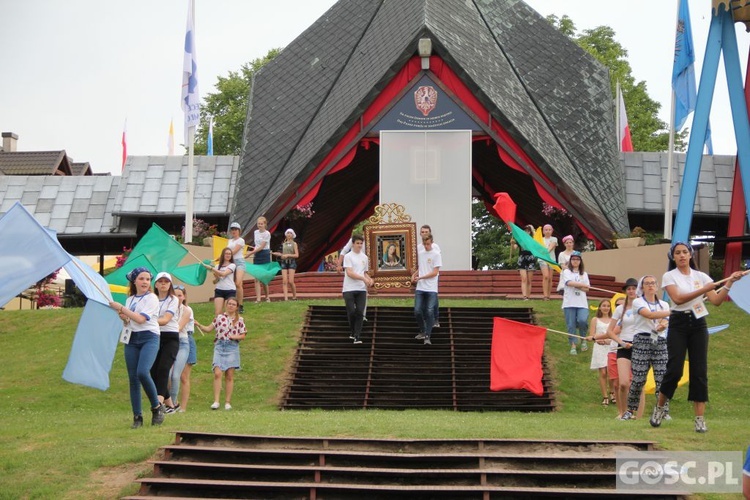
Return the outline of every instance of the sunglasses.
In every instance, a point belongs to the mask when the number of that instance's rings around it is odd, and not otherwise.
[[[176,291],[177,290],[185,291],[185,287],[182,285],[176,285],[173,287]]]

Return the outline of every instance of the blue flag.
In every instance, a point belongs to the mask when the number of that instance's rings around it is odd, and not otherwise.
[[[61,246],[55,237],[42,226],[20,203],[16,202],[0,219],[0,305],[4,305],[14,297],[50,274],[64,266],[70,259],[69,255]]]
[[[95,300],[88,300],[77,328],[67,365],[63,373],[63,379],[69,382],[107,391],[109,385],[109,374],[117,347],[119,337],[122,327],[122,322],[116,312],[111,308],[102,304]]]
[[[694,66],[695,58],[689,10],[687,0],[680,0],[676,33],[674,61],[672,80],[672,85],[675,96],[675,105],[674,116],[675,130],[679,130],[683,127],[688,116],[695,109],[697,94]]]

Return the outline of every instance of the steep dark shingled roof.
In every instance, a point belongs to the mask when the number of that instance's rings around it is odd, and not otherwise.
[[[70,165],[65,150],[58,151],[11,152],[0,151],[0,170],[7,175],[53,175],[59,170],[65,175],[71,175]]]
[[[366,0],[341,0],[254,77],[233,215],[246,227],[251,227],[256,217],[289,198],[368,106],[399,69],[416,53],[416,41],[423,36],[432,38],[435,52],[442,57],[552,182],[551,190],[562,193],[575,213],[597,230],[599,238],[607,238],[611,231],[627,230],[625,194],[616,151],[613,113],[607,70],[555,29],[521,0],[404,0],[397,2]]]

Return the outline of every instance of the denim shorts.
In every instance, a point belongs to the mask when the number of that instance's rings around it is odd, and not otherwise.
[[[269,249],[265,249],[258,252],[254,255],[253,264],[265,264],[271,262],[271,253]]]
[[[230,299],[228,298],[236,297],[236,289],[232,290],[215,289],[215,295],[214,293],[215,298]]]
[[[193,333],[194,332],[188,332],[189,348],[189,352],[187,362],[187,364],[193,365],[197,364],[197,347]]]
[[[235,257],[233,261],[236,267],[236,269],[241,269],[245,270],[246,268],[246,263],[243,257]]]
[[[279,261],[282,271],[283,269],[290,270],[288,269],[295,270],[296,270],[297,266],[296,259],[283,259]]]

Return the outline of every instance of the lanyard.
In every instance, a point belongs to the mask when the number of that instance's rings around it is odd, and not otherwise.
[[[147,293],[140,296],[137,296],[139,295],[129,297],[130,306],[129,304],[128,307],[134,313],[137,306],[137,304],[149,293]],[[138,299],[137,301],[134,299]]]

